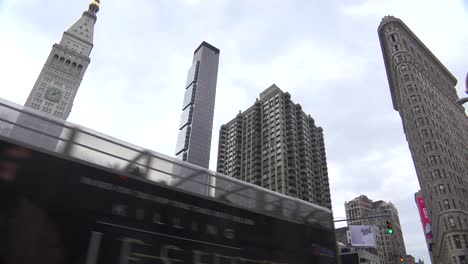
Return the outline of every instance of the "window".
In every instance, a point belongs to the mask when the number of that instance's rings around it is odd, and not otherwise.
[[[455,235],[453,236],[455,244],[455,245],[457,249],[461,249],[462,248],[461,244],[460,237],[459,235]]]
[[[425,129],[421,131],[422,135],[423,138],[427,138],[428,136],[428,131]]]
[[[450,206],[449,201],[450,200],[447,199],[443,200],[445,210],[446,209],[450,209]]]
[[[467,264],[467,262],[465,256],[459,256],[458,259],[459,257],[460,264]]]
[[[410,93],[414,92],[414,89],[413,84],[408,84],[407,87],[407,91]]]
[[[51,110],[53,110],[47,107],[43,107],[42,110],[43,111],[47,113],[51,113]]]
[[[448,217],[449,222],[450,226],[450,227],[455,228],[456,226],[455,221],[453,217]]]
[[[399,55],[397,56],[396,57],[397,64],[398,63],[403,61],[403,56],[402,55]]]
[[[424,119],[422,118],[418,118],[415,122],[417,127],[423,126],[424,124]]]
[[[440,183],[439,188],[441,194],[445,194],[445,189],[443,184],[441,184]]]
[[[35,109],[39,109],[40,107],[40,105],[35,103],[31,103],[31,107]]]

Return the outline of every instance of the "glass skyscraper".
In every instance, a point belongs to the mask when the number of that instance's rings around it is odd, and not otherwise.
[[[204,41],[194,52],[193,61],[188,74],[182,108],[182,113],[177,144],[175,153],[179,159],[205,168],[209,167],[210,152],[213,121],[216,91],[219,57],[220,50]]]

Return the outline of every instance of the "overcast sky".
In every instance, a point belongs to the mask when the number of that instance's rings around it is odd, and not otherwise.
[[[337,219],[345,217],[344,203],[363,193],[373,200],[393,201],[399,211],[407,252],[417,258],[421,257],[429,264],[429,259],[419,216],[413,196],[419,186],[398,113],[393,110],[376,29],[383,16],[390,14],[402,19],[451,72],[460,81],[456,88],[461,96],[467,67],[468,29],[468,3],[460,0],[383,1],[359,0],[282,0],[249,1],[245,0],[140,0],[134,1],[102,0],[94,37],[95,46],[91,54],[91,62],[80,88],[69,121],[135,144],[172,156],[174,152],[187,72],[191,64],[194,49],[204,40],[221,49],[210,168],[215,169],[219,127],[233,118],[239,110],[244,110],[252,104],[261,91],[275,83],[284,91],[291,93],[293,101],[302,105],[304,111],[312,115],[318,124],[324,128],[334,214]],[[54,43],[59,42],[63,32],[77,20],[88,5],[88,0],[0,0],[0,97],[20,104],[24,103]]]

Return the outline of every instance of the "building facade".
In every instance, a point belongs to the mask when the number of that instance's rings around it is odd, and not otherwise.
[[[219,58],[220,50],[204,41],[194,52],[193,61],[188,74],[182,108],[182,113],[175,155],[180,159],[205,168],[209,167],[210,152],[215,101]]]
[[[434,244],[432,251],[434,263],[466,263],[468,254],[468,119],[462,106],[456,103],[458,97],[454,87],[457,81],[453,76],[431,52],[402,21],[388,15],[382,21],[378,28],[378,32],[391,93],[394,110],[399,112],[420,185],[422,194],[425,200],[432,226]]]
[[[219,138],[217,171],[226,175],[261,186],[280,193],[294,197],[326,207],[331,208],[331,202],[325,148],[322,128],[315,125],[314,119],[302,111],[301,106],[293,102],[289,93],[281,91],[276,85],[272,85],[260,94],[254,105],[239,114],[232,120],[221,127]]]
[[[95,0],[89,5],[89,9],[83,13],[81,18],[66,31],[65,31],[59,44],[54,44],[52,49],[38,78],[35,83],[24,106],[34,109],[51,116],[61,119],[66,120],[72,110],[73,102],[81,83],[83,77],[90,62],[90,55],[93,45],[94,26],[97,19],[96,15],[99,10],[99,0]]]
[[[379,201],[374,202],[364,195],[362,195],[350,201],[345,203],[346,219],[357,219],[348,221],[348,225],[364,225],[373,226],[376,231],[376,252],[380,259],[382,264],[394,264],[401,263],[400,258],[406,256],[406,252],[401,225],[400,224],[398,212],[396,208],[391,202]],[[390,235],[387,231],[386,221],[391,221],[393,228],[393,233]],[[378,215],[390,215],[387,217],[379,217],[364,219],[358,219],[368,217],[376,216]],[[365,249],[368,251],[375,253],[372,249]]]

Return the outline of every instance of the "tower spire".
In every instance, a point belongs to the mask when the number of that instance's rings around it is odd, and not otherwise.
[[[100,0],[93,0],[89,6],[89,11],[94,13],[94,14],[98,13],[99,10]]]

